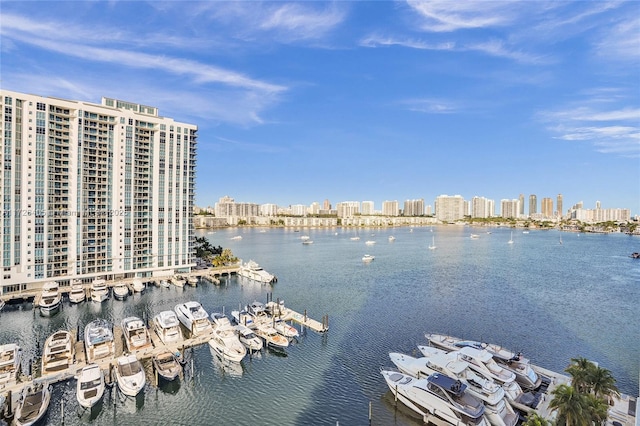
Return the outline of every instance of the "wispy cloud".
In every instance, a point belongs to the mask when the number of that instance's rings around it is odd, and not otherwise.
[[[626,62],[633,61],[637,62],[640,58],[640,18],[634,16],[626,19],[610,27],[599,42],[595,45],[596,50],[599,55],[608,58],[614,58],[620,61]]]
[[[597,110],[589,106],[580,107],[541,113],[537,116],[543,121],[549,123],[549,130],[556,134],[555,138],[567,141],[581,141],[590,142],[598,152],[635,158],[640,156],[640,109],[635,107],[626,107],[618,109],[602,110]]]
[[[268,13],[258,27],[264,30],[273,30],[289,38],[300,39],[320,38],[343,21],[345,17],[344,11],[332,7],[319,11],[304,4],[285,4],[275,8]]]
[[[509,2],[465,1],[454,2],[448,1],[430,1],[410,0],[406,3],[423,18],[424,22],[420,25],[422,30],[433,32],[450,32],[462,29],[474,29],[508,25],[513,19],[513,9],[518,6]]]
[[[426,42],[421,40],[406,38],[402,39],[390,37],[386,37],[375,35],[371,35],[361,40],[359,44],[364,47],[394,46],[398,46],[426,50],[453,50],[455,47],[455,43],[451,42],[436,43],[436,44]]]
[[[447,114],[459,112],[460,108],[453,102],[441,99],[412,99],[399,102],[406,107],[410,111],[432,114]]]

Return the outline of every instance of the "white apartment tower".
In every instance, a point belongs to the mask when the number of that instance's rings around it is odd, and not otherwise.
[[[89,282],[95,278],[111,279],[162,275],[178,271],[188,271],[193,261],[193,218],[197,133],[197,126],[159,116],[157,108],[103,97],[101,104],[38,96],[1,90],[0,103],[4,112],[0,144],[0,158],[4,168],[0,181],[4,212],[0,234],[3,243],[0,255],[3,271],[1,293],[41,287],[42,282],[55,280],[64,286],[74,277]]]
[[[373,215],[374,213],[374,202],[372,201],[363,201],[362,204],[362,215]]]
[[[435,205],[435,210],[436,218],[444,222],[452,222],[464,218],[465,213],[464,206],[464,198],[460,195],[451,196],[447,195],[441,195],[436,198],[434,205]]]
[[[399,205],[397,200],[389,201],[390,200],[385,200],[382,204],[382,214],[385,216],[399,216]]]

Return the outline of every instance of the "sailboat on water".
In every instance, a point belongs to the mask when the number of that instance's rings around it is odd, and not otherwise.
[[[427,247],[431,250],[432,250],[436,249],[435,242],[435,238],[433,235],[432,240],[432,244]]]
[[[513,238],[513,233],[511,230],[511,236],[508,242],[508,244],[512,244],[514,243]]]

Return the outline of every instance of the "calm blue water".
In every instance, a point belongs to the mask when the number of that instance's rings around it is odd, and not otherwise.
[[[561,372],[573,357],[585,357],[612,371],[621,392],[637,396],[640,358],[640,260],[628,258],[629,253],[640,250],[640,239],[624,235],[569,234],[550,231],[513,232],[514,245],[507,244],[511,231],[452,226],[428,228],[356,229],[321,229],[294,231],[290,229],[229,229],[200,233],[245,260],[254,259],[280,279],[272,288],[233,277],[218,286],[207,284],[182,290],[153,288],[124,302],[110,300],[101,306],[89,303],[73,306],[66,303],[63,312],[52,318],[41,318],[30,303],[6,307],[0,316],[0,343],[18,342],[28,357],[35,357],[47,336],[60,328],[73,329],[101,316],[117,323],[129,314],[147,318],[186,300],[199,300],[208,312],[234,309],[253,300],[265,301],[268,291],[292,308],[319,320],[328,313],[331,331],[322,336],[309,330],[283,354],[268,352],[242,362],[241,370],[226,368],[214,359],[207,344],[193,350],[194,376],[188,370],[183,380],[171,386],[147,384],[144,395],[135,400],[107,394],[99,411],[78,414],[74,380],[56,385],[46,424],[61,424],[60,400],[64,400],[65,424],[149,424],[298,425],[317,424],[366,425],[371,402],[374,425],[420,425],[401,405],[397,410],[378,369],[392,365],[388,358],[389,351],[416,353],[416,345],[425,343],[424,332],[437,332],[497,343],[525,353],[536,364]],[[377,256],[369,265],[360,261],[365,252]],[[315,243],[302,246],[300,235],[308,234]],[[426,249],[435,235],[436,251]],[[469,238],[471,231],[481,235],[476,241]],[[377,244],[367,247],[365,240],[375,240]],[[234,235],[243,235],[243,240],[230,240]],[[359,234],[360,241],[349,240]]]

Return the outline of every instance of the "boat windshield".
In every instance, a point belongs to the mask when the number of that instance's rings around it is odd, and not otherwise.
[[[135,362],[131,362],[123,364],[118,364],[118,368],[120,372],[123,376],[131,376],[136,374],[143,370],[141,370],[141,364],[137,361],[133,361]]]
[[[85,390],[97,387],[101,384],[101,380],[99,378],[86,382],[82,382],[80,388],[82,389],[80,390]]]

